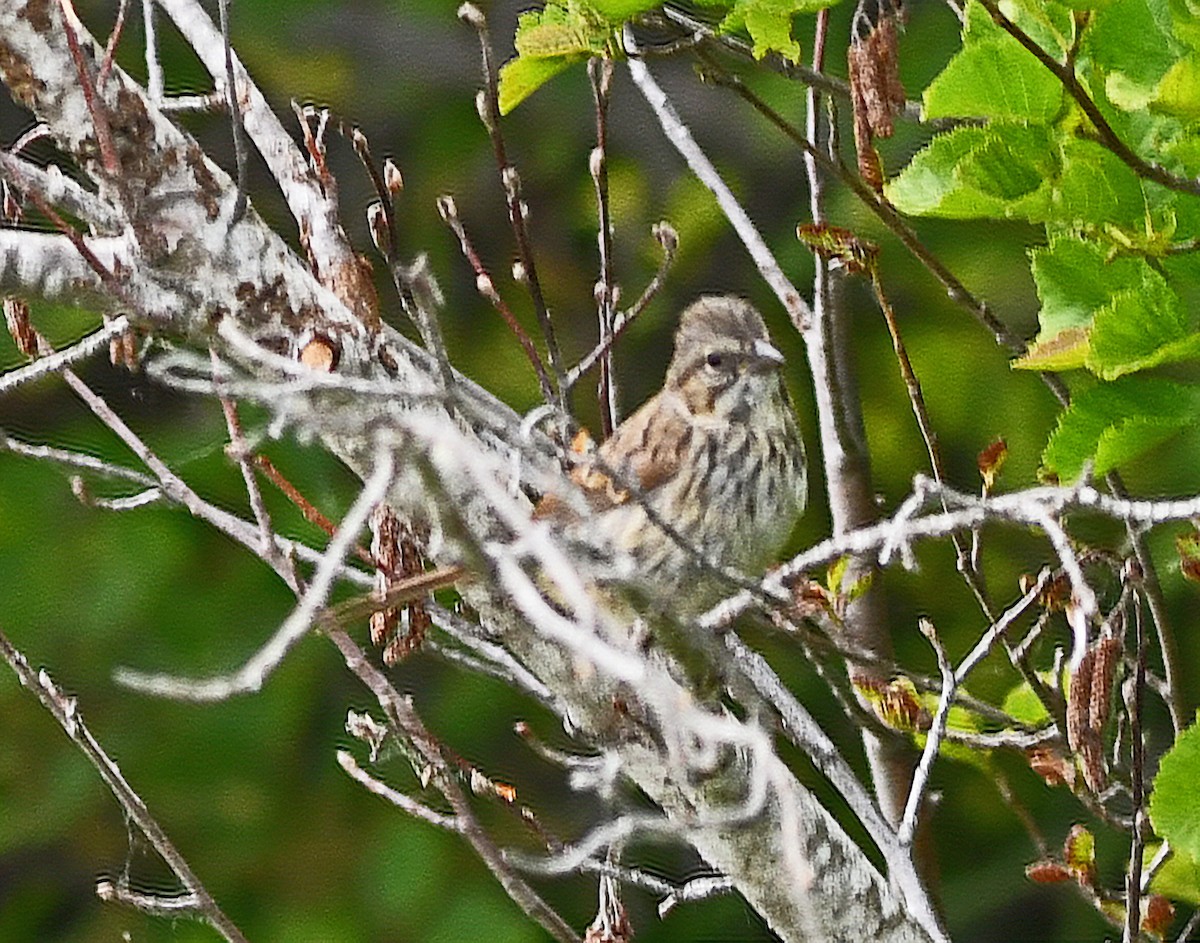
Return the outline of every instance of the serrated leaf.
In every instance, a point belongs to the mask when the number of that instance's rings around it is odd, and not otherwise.
[[[1093,141],[1067,136],[1062,139],[1060,148],[1061,168],[1053,186],[1054,218],[1058,222],[1087,225],[1122,224],[1128,225],[1143,222],[1146,211],[1146,202],[1140,179],[1128,167],[1106,148]]]
[[[1096,312],[1110,301],[1114,293],[1139,287],[1151,275],[1150,267],[1142,260],[1127,255],[1109,259],[1103,247],[1094,242],[1071,236],[1058,236],[1048,246],[1031,250],[1031,268],[1041,305],[1038,318],[1044,335],[1053,336],[1064,329],[1089,326]]]
[[[1015,217],[1043,222],[1050,202],[1049,182],[1057,171],[1050,133],[1042,128],[996,122],[986,127],[964,126],[934,138],[885,189],[885,195],[900,211],[909,214],[963,219]]]
[[[964,46],[927,88],[923,97],[925,118],[971,116],[1026,121],[1036,124],[1050,123],[1060,110],[1064,95],[1061,83],[1028,52],[1010,37],[1004,35]]]
[[[799,44],[793,39],[791,13],[782,14],[756,5],[745,9],[744,23],[753,43],[753,55],[759,60],[771,52],[777,52],[790,62],[796,63],[800,60],[801,50]]]
[[[1141,376],[1132,376],[1095,386],[1078,394],[1060,417],[1042,456],[1043,466],[1064,481],[1075,480],[1089,460],[1094,463],[1093,474],[1102,475],[1138,456],[1183,429],[1194,425],[1200,412],[1200,389],[1163,379]]]
[[[523,13],[519,17],[513,44],[520,58],[555,58],[565,56],[587,56],[604,50],[612,30],[611,25],[587,6],[571,1],[564,5],[549,3],[542,10]]]
[[[1195,786],[1200,780],[1200,726],[1194,723],[1179,736],[1174,745],[1162,758],[1153,785],[1149,803],[1149,813],[1156,833],[1169,842],[1173,849],[1195,860],[1200,860],[1200,791]]]
[[[753,56],[760,59],[770,53],[777,53],[794,63],[799,61],[802,49],[792,36],[792,20],[795,15],[815,12],[836,4],[840,0],[732,0],[698,0],[702,5],[728,8],[728,12],[719,25],[719,32],[726,33],[744,30],[751,36]]]
[[[508,114],[543,84],[566,69],[576,60],[572,57],[560,56],[549,58],[532,58],[520,57],[510,60],[500,68],[498,76],[498,105],[502,115]]]
[[[1193,358],[1200,354],[1200,335],[1193,333],[1178,297],[1162,278],[1153,273],[1156,277],[1147,279],[1139,289],[1119,292],[1096,313],[1092,326],[1087,367],[1103,379],[1110,379],[1160,364]]]
[[[1083,35],[1080,57],[1090,60],[1095,71],[1106,78],[1106,84],[1118,76],[1117,82],[1129,95],[1137,88],[1152,91],[1183,50],[1175,38],[1166,4],[1160,0],[1117,0],[1112,4],[1097,10]],[[1122,108],[1126,106],[1114,99],[1113,103]]]

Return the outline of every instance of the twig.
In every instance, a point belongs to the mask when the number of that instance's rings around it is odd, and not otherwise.
[[[524,912],[561,943],[580,943],[579,938],[565,922],[513,869],[477,820],[464,793],[446,762],[440,746],[426,728],[410,702],[399,695],[383,673],[370,663],[362,649],[342,630],[331,630],[326,633],[341,653],[347,666],[373,694],[390,722],[417,750],[429,765],[431,779],[449,802],[454,814],[457,830],[464,835],[505,890]]]
[[[106,46],[102,62],[97,74],[96,84],[97,90],[102,90],[106,82],[113,63],[113,57],[123,31],[129,0],[120,0],[116,20]]]
[[[520,177],[515,167],[509,163],[501,130],[496,66],[486,18],[474,4],[467,2],[458,7],[458,16],[476,30],[480,45],[484,86],[477,101],[477,110],[491,141],[496,163],[504,190],[524,281],[528,288],[546,346],[550,367],[559,383],[559,397],[546,402],[558,402],[560,408],[566,411],[561,386],[564,371],[560,351],[538,276],[527,227],[528,208],[521,198]]]
[[[758,61],[752,46],[733,33],[717,34],[712,27],[672,4],[663,5],[662,12],[666,18],[687,30],[691,35],[689,45],[695,45],[695,38],[717,43],[736,52],[747,59]],[[845,80],[799,63],[792,63],[777,56],[772,56],[766,61],[788,79],[795,79],[810,87],[846,100],[850,98],[850,84]],[[947,130],[965,123],[963,119],[950,118],[928,121],[923,118],[921,102],[909,100],[905,102],[902,114],[905,119],[923,124],[936,130]]]
[[[1133,827],[1130,842],[1130,855],[1126,881],[1126,916],[1122,938],[1123,943],[1135,943],[1140,938],[1142,881],[1141,874],[1146,835],[1147,813],[1145,807],[1145,746],[1143,738],[1143,715],[1146,661],[1146,636],[1138,594],[1135,589],[1132,601],[1134,629],[1134,669],[1130,683],[1125,686],[1125,704],[1130,736],[1130,799],[1133,810]]]
[[[911,845],[915,836],[924,793],[932,767],[946,729],[949,711],[953,703],[957,684],[956,675],[930,621],[922,618],[920,622],[921,631],[934,649],[942,679],[942,687],[937,709],[930,728],[926,735],[926,742],[919,762],[914,773],[902,819],[898,829],[897,837],[902,847]]]
[[[31,458],[45,460],[132,482],[146,488],[154,487],[156,483],[154,479],[140,472],[86,454],[45,446],[28,444],[12,438],[0,431],[0,449]]]
[[[942,285],[952,301],[965,307],[1003,348],[1014,354],[1025,352],[1025,344],[977,298],[966,287],[948,268],[922,244],[916,233],[903,219],[895,209],[845,166],[811,145],[804,134],[763,101],[738,78],[730,75],[706,59],[714,82],[737,93],[806,153],[827,173],[835,174],[881,221]],[[1064,406],[1068,399],[1065,386],[1055,374],[1043,373],[1043,380]]]
[[[374,469],[339,526],[299,603],[266,644],[234,672],[205,679],[191,679],[159,674],[149,674],[121,667],[115,674],[117,682],[138,691],[156,696],[200,702],[222,701],[237,695],[258,691],[288,653],[312,627],[340,572],[343,559],[357,539],[375,505],[383,499],[394,472],[394,457],[389,449],[377,448]]]
[[[1191,916],[1185,924],[1176,939],[1176,943],[1186,943],[1191,938],[1192,934],[1200,924],[1200,909],[1197,909]]]
[[[963,684],[974,669],[987,655],[996,641],[1002,639],[1010,626],[1038,600],[1053,574],[1048,568],[1043,568],[1037,579],[1027,592],[995,621],[983,635],[969,654],[963,658],[955,672],[955,680],[958,685]]]
[[[156,29],[154,21],[154,0],[142,0],[145,48],[145,57],[148,77],[147,90],[150,100],[161,108],[164,102],[164,80],[162,68],[158,56]]]
[[[334,535],[336,529],[332,521],[317,508],[277,469],[268,457],[262,454],[256,454],[253,458],[254,465],[296,506],[307,521],[315,525],[330,537]],[[370,566],[374,566],[374,561],[369,553],[363,548],[357,545],[351,550],[359,559]]]
[[[1119,137],[1081,83],[1075,71],[1073,62],[1060,63],[1001,11],[996,0],[979,0],[996,24],[1015,39],[1055,76],[1087,117],[1095,129],[1097,140],[1138,176],[1179,192],[1200,195],[1200,180],[1175,174],[1158,163],[1148,161],[1139,156]]]
[[[248,152],[245,129],[239,101],[237,85],[233,62],[228,8],[229,0],[218,0],[220,27],[224,48],[224,58],[226,98],[232,122],[236,169],[237,194],[230,220],[231,226],[240,221],[246,210],[248,202]]]
[[[340,749],[336,755],[339,766],[353,779],[369,791],[391,803],[413,817],[449,831],[461,833],[462,829],[455,817],[440,813],[383,783],[361,768],[351,753]]]
[[[944,536],[994,520],[1043,526],[1046,514],[1060,514],[1073,508],[1094,510],[1114,519],[1148,527],[1173,521],[1187,521],[1200,513],[1200,495],[1176,500],[1151,501],[1122,499],[1103,493],[1088,484],[1075,487],[1041,486],[1007,494],[978,497],[939,487],[919,474],[914,480],[914,493],[923,493],[925,498],[946,494],[953,510],[894,518],[827,538],[773,570],[760,584],[760,592],[771,599],[788,600],[783,588],[796,576],[849,554],[856,555],[886,550],[899,541],[905,543]],[[696,621],[700,627],[719,628],[752,606],[758,597],[744,591],[717,604]],[[1072,556],[1068,541],[1066,553]]]
[[[290,559],[282,553],[276,541],[273,526],[254,472],[252,457],[243,432],[236,405],[233,400],[220,394],[220,379],[221,363],[214,349],[210,354],[213,367],[213,377],[229,434],[229,446],[226,451],[236,463],[241,471],[250,507],[258,526],[261,539],[260,552],[277,572],[284,573],[291,571],[292,577],[288,582],[289,588],[296,592],[301,590],[299,578]]]
[[[121,315],[73,345],[56,352],[45,354],[24,367],[10,371],[0,376],[0,396],[23,384],[63,370],[67,365],[86,358],[106,347],[111,339],[124,333],[130,329],[128,316]]]
[[[24,657],[0,630],[0,655],[17,676],[23,686],[35,696],[95,768],[111,791],[125,814],[146,837],[188,892],[187,907],[176,915],[192,916],[207,921],[230,943],[245,943],[245,938],[235,924],[226,916],[151,814],[144,802],[128,783],[120,770],[95,739],[81,717],[76,700],[65,695],[44,670],[35,672]],[[99,882],[96,892],[103,896],[105,882]],[[161,902],[163,898],[147,897],[147,901]]]
[[[598,391],[601,425],[604,437],[608,438],[619,423],[618,392],[613,367],[612,337],[615,333],[615,319],[617,300],[617,289],[613,281],[612,238],[613,234],[609,200],[607,156],[607,121],[611,90],[613,67],[611,59],[594,57],[587,63],[595,107],[597,144],[590,157],[589,168],[595,187],[598,219],[599,279],[595,287],[599,327],[599,343],[606,346],[601,356]]]
[[[715,167],[699,147],[664,92],[654,79],[645,63],[637,57],[637,48],[631,31],[627,25],[624,31],[625,48],[630,57],[627,64],[631,77],[651,107],[668,139],[682,155],[692,171],[713,194],[723,212],[749,253],[760,273],[783,305],[793,323],[801,330],[806,330],[812,321],[812,312],[808,304],[786,276],[749,216],[720,176]]]
[[[678,246],[678,236],[674,228],[664,221],[654,224],[652,231],[656,240],[662,248],[663,254],[655,274],[635,304],[617,315],[608,333],[564,377],[564,388],[569,392],[579,381],[611,348],[614,343],[644,310],[661,288]]]
[[[1181,662],[1175,634],[1171,629],[1165,600],[1154,560],[1142,529],[1127,522],[1126,531],[1140,570],[1139,581],[1149,609],[1163,666],[1165,689],[1163,695],[1176,737],[1191,723],[1185,699]],[[1128,494],[1120,474],[1114,471],[1109,473],[1105,480],[1114,497],[1128,500]]]
[[[440,196],[436,202],[439,214],[458,239],[462,253],[476,274],[476,290],[491,303],[514,335],[528,358],[536,374],[543,397],[548,404],[558,402],[547,370],[532,340],[517,320],[495,287],[494,282],[474,248],[458,215],[455,201],[450,196]]]
[[[70,54],[76,69],[81,88],[94,128],[104,170],[115,180],[120,176],[121,168],[116,152],[105,106],[99,98],[98,91],[79,41],[79,33],[83,28],[73,7],[72,0],[58,0],[63,15],[64,29]]]

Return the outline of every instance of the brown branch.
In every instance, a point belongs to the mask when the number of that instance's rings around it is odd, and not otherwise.
[[[988,11],[994,22],[1015,39],[1058,79],[1090,121],[1095,130],[1098,142],[1111,152],[1138,176],[1179,192],[1200,195],[1200,179],[1189,178],[1174,173],[1157,163],[1145,160],[1133,151],[1116,133],[1078,78],[1072,57],[1065,63],[1060,63],[1000,10],[996,0],[980,0],[981,5]]]
[[[320,529],[328,536],[332,537],[336,531],[336,526],[291,483],[273,464],[267,456],[257,453],[253,458],[253,463],[300,511],[306,520]],[[352,550],[359,559],[373,567],[375,563],[369,552],[356,544]]]
[[[548,404],[557,401],[549,374],[532,340],[513,314],[496,289],[495,284],[471,242],[459,217],[453,199],[447,196],[438,197],[437,205],[440,215],[458,239],[462,253],[476,274],[476,290],[491,303],[514,335],[528,358],[536,374],[543,397]],[[563,385],[560,381],[559,389],[562,396]]]
[[[559,381],[559,397],[546,397],[548,403],[557,402],[565,413],[565,399],[561,389],[563,371],[561,354],[539,280],[526,223],[528,209],[521,197],[519,174],[508,158],[501,129],[496,66],[486,18],[474,4],[467,2],[458,7],[458,16],[476,30],[480,44],[484,86],[477,103],[477,110],[491,141],[495,160],[505,194],[509,218],[517,245],[518,257],[546,346],[551,369]]]
[[[64,22],[64,31],[71,57],[76,69],[83,95],[96,132],[97,142],[105,171],[115,179],[119,176],[121,169],[114,145],[111,129],[103,103],[99,100],[97,86],[93,81],[90,69],[79,41],[77,26],[81,26],[71,0],[59,0]]]
[[[97,90],[103,89],[112,66],[114,53],[122,35],[128,7],[129,0],[120,0],[116,21],[107,43],[103,59],[97,75],[96,84]]]

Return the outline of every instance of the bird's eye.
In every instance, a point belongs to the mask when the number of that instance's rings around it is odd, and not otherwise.
[[[718,368],[722,366],[724,357],[719,352],[711,352],[707,354],[706,361],[707,365],[712,368]]]

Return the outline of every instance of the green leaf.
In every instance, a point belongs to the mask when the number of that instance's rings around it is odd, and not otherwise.
[[[1195,860],[1200,860],[1200,791],[1195,787],[1200,780],[1200,728],[1195,723],[1180,735],[1175,744],[1162,758],[1154,782],[1149,804],[1149,813],[1156,833],[1169,842],[1173,849]]]
[[[1025,49],[1009,36],[1005,34],[988,40],[965,45],[926,89],[923,98],[925,118],[972,116],[1025,121],[1037,124],[1048,124],[1060,111],[1064,94],[1061,83]]]
[[[1019,722],[1032,726],[1037,726],[1045,723],[1050,720],[1050,716],[1045,706],[1028,682],[1021,682],[1009,691],[1002,704],[1002,710]]]
[[[1200,906],[1200,862],[1173,846],[1172,853],[1166,862],[1156,873],[1150,885],[1151,891],[1167,897],[1173,900],[1185,902],[1195,906]],[[1147,846],[1144,857],[1144,867],[1150,863],[1159,849],[1159,844]]]
[[[523,13],[519,16],[514,42],[519,58],[554,58],[564,56],[587,56],[605,51],[613,27],[588,6],[569,0],[568,5],[548,4],[541,10]]]
[[[498,103],[501,114],[506,115],[543,84],[566,69],[577,60],[575,57],[559,56],[557,57],[535,58],[520,57],[510,60],[500,68],[498,76]]]
[[[757,5],[745,8],[744,19],[745,26],[753,42],[753,54],[756,59],[761,59],[770,52],[775,51],[791,62],[798,63],[802,51],[792,35],[791,14],[782,14]]]
[[[1051,132],[1039,127],[997,122],[987,127],[964,126],[934,138],[885,189],[885,195],[902,213],[963,219],[1014,217],[1043,222],[1050,206],[1050,182],[1058,172]]]
[[[795,15],[815,12],[834,5],[841,0],[732,0],[698,0],[702,5],[720,7],[729,10],[718,28],[722,34],[746,30],[753,44],[752,53],[758,60],[770,53],[777,53],[794,63],[800,60],[801,48],[792,35],[792,20]]]
[[[1140,455],[1183,429],[1193,426],[1200,411],[1200,389],[1163,379],[1141,376],[1131,376],[1095,386],[1078,394],[1060,417],[1042,456],[1043,467],[1065,481],[1075,480],[1089,461],[1094,463],[1093,474],[1102,475]]]
[[[590,6],[611,24],[617,25],[639,14],[656,8],[661,5],[661,1],[651,0],[589,0]]]
[[[1103,247],[1075,236],[1060,236],[1053,239],[1048,247],[1031,250],[1031,268],[1041,306],[1039,317],[1043,335],[1051,336],[1066,328],[1088,326],[1097,311],[1109,302],[1115,293],[1142,286],[1153,270],[1142,260],[1123,255],[1109,260]]]
[[[1053,219],[1059,222],[1076,225],[1135,224],[1145,220],[1146,202],[1141,183],[1133,171],[1108,150],[1096,142],[1073,137],[1064,137],[1060,143],[1061,170],[1053,188],[1054,210]]]
[[[1174,116],[1186,121],[1200,121],[1200,53],[1193,52],[1189,56],[1179,59],[1167,72],[1159,83],[1154,97],[1150,104],[1151,109]]]
[[[1177,295],[1158,274],[1150,270],[1154,277],[1146,279],[1141,288],[1116,293],[1110,302],[1097,312],[1093,324],[1087,367],[1102,378],[1109,379],[1164,363],[1181,361],[1200,355],[1200,336],[1192,332],[1190,322]]]
[[[1083,36],[1080,58],[1090,61],[1096,74],[1104,76],[1105,88],[1110,100],[1119,107],[1133,111],[1139,110],[1138,93],[1152,97],[1159,81],[1183,51],[1175,37],[1165,0],[1117,0],[1112,4],[1097,10]]]
[[[519,16],[514,41],[517,56],[500,68],[498,96],[501,114],[507,114],[547,81],[576,62],[609,52],[613,31],[622,18],[613,19],[620,11],[647,9],[646,0],[601,0],[595,3],[586,3],[581,0],[546,3],[544,9],[525,12]]]

